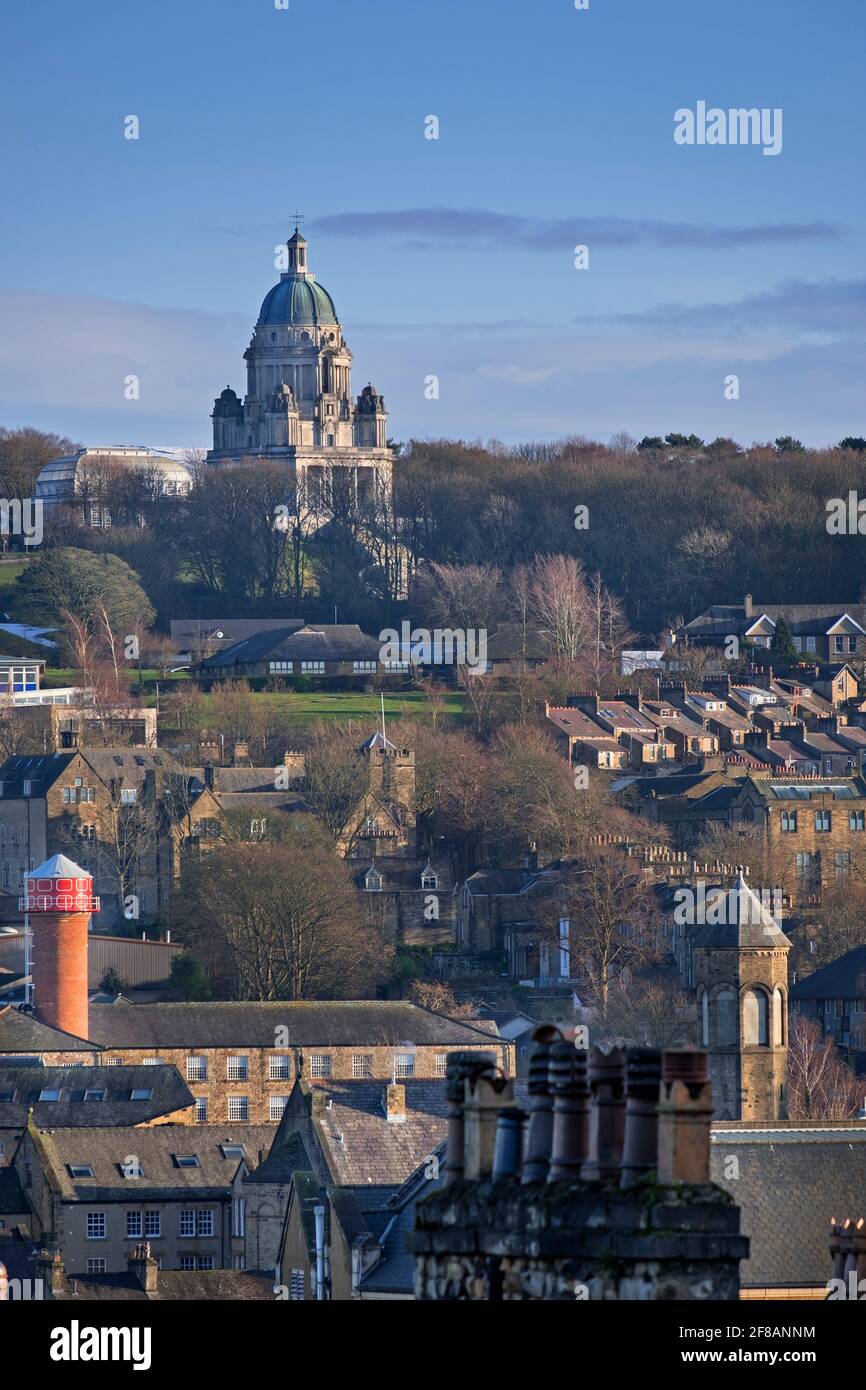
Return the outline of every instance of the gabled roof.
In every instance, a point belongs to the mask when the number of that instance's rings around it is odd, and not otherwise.
[[[404,1121],[396,1123],[387,1119],[385,1108],[386,1086],[380,1082],[327,1083],[326,1092],[330,1105],[317,1107],[314,1124],[332,1180],[339,1185],[380,1185],[403,1182],[445,1140],[447,1125],[446,1081],[409,1079],[400,1083],[405,1089],[406,1116]]]
[[[792,1001],[812,1000],[829,998],[840,999],[862,998],[866,993],[866,945],[859,945],[800,980],[791,988],[790,995]]]
[[[48,1052],[94,1052],[98,1050],[95,1044],[52,1027],[10,1005],[0,1008],[0,1054],[11,1054],[18,1055]]]
[[[117,1125],[138,1125],[192,1106],[195,1098],[175,1066],[23,1066],[0,1057],[0,1128],[13,1128],[25,1125],[30,1108],[38,1126],[65,1127],[101,1127]],[[148,1090],[149,1097],[135,1102],[129,1098],[133,1090]],[[43,1091],[59,1091],[57,1101],[39,1101]],[[85,1092],[104,1093],[104,1099],[85,1099]],[[11,1091],[11,1100],[3,1098]]]
[[[713,605],[684,626],[680,632],[687,637],[723,639],[732,634],[744,635],[764,618],[774,625],[780,617],[784,618],[793,636],[828,634],[846,618],[860,631],[866,630],[866,604],[761,604],[753,601],[751,616],[747,617],[744,604]]]
[[[91,1004],[89,1032],[102,1049],[186,1046],[211,1047],[242,1045],[273,1048],[275,1025],[286,1028],[287,1046],[304,1048],[353,1045],[396,1046],[399,1041],[455,1047],[491,1044],[490,1032],[470,1022],[457,1021],[403,1000],[361,1000],[294,1002],[220,1002],[135,1004],[121,998],[110,1004]]]
[[[69,1201],[115,1200],[128,1202],[157,1198],[214,1198],[225,1197],[243,1161],[234,1155],[233,1146],[244,1143],[248,1155],[247,1166],[254,1162],[256,1140],[270,1138],[271,1129],[241,1125],[235,1128],[212,1125],[155,1124],[139,1127],[116,1125],[103,1128],[75,1127],[50,1129],[34,1126],[34,1139],[50,1182],[60,1198]],[[125,1176],[130,1154],[135,1156],[143,1176]],[[90,1167],[93,1177],[72,1174],[79,1166]],[[179,1164],[177,1159],[195,1155],[196,1166]]]
[[[711,1131],[711,1180],[729,1192],[741,1211],[741,1230],[750,1240],[749,1258],[740,1266],[743,1287],[825,1287],[832,1274],[829,1240],[831,1218],[859,1217],[864,1211],[864,1172],[866,1168],[866,1123],[851,1121],[808,1125],[780,1124],[761,1127],[742,1123],[714,1124]],[[737,1158],[736,1178],[731,1178],[730,1156]]]
[[[357,624],[305,625],[299,628],[290,627],[257,633],[200,662],[201,669],[207,671],[242,665],[257,664],[266,661],[320,660],[333,662],[357,660],[377,661],[382,645],[377,639],[364,633]]]

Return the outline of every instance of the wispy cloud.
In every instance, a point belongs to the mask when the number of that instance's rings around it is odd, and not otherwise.
[[[680,328],[717,332],[727,330],[736,333],[763,330],[825,335],[835,338],[863,335],[866,330],[866,279],[852,280],[832,279],[818,282],[787,280],[772,289],[728,302],[713,301],[697,304],[663,303],[643,311],[597,316],[578,316],[573,321],[578,324],[607,323],[637,328]]]
[[[741,246],[834,240],[843,234],[839,225],[822,221],[761,223],[726,226],[718,224],[576,214],[552,219],[529,218],[485,209],[433,207],[375,211],[348,211],[319,218],[309,224],[312,231],[343,237],[395,240],[410,249],[426,250],[437,244],[466,250],[504,250],[516,244],[541,251],[560,251],[581,242],[610,247],[651,246],[678,249],[728,249]]]

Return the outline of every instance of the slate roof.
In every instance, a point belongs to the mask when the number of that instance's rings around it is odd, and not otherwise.
[[[798,981],[790,990],[791,1001],[826,999],[851,999],[863,997],[866,992],[866,945],[859,945]]]
[[[456,1047],[490,1044],[490,1032],[478,1023],[454,1020],[406,1001],[355,1000],[318,1002],[224,1002],[134,1004],[119,996],[113,1003],[91,1005],[89,1034],[103,1049],[186,1046],[215,1047],[238,1045],[273,1047],[275,1026],[285,1027],[288,1040],[285,1046],[321,1047],[361,1044],[380,1046],[408,1042]]]
[[[780,616],[784,617],[793,635],[815,635],[825,633],[847,613],[860,626],[866,628],[866,605],[857,603],[829,604],[763,604],[753,600],[751,617],[746,617],[744,604],[713,605],[684,626],[681,632],[691,637],[716,637],[722,639],[730,634],[742,634],[766,616],[775,622]]]
[[[718,914],[725,918],[724,922],[700,924],[690,936],[692,948],[731,948],[752,947],[764,949],[791,946],[790,942],[779,927],[771,912],[752,889],[740,872],[731,888],[726,891],[723,910]],[[713,915],[708,904],[707,915]]]
[[[717,784],[710,779],[718,779],[718,773],[705,771],[695,773],[673,774],[665,776],[636,778],[631,785],[643,796],[651,794],[657,797],[680,796],[696,799],[706,794],[708,790]]]
[[[574,707],[558,707],[550,706],[547,711],[547,719],[569,736],[582,738],[587,741],[595,741],[610,738],[609,730],[603,727],[580,708]]]
[[[183,776],[183,771],[172,756],[161,750],[127,746],[110,749],[84,748],[65,753],[35,756],[18,756],[7,759],[0,767],[0,780],[5,800],[23,796],[23,784],[26,779],[34,785],[30,796],[42,797],[75,758],[82,758],[100,780],[106,784],[113,780],[120,780],[125,786],[137,786],[143,783],[147,772],[154,769]]]
[[[332,1106],[320,1110],[314,1121],[333,1181],[340,1186],[401,1183],[445,1140],[447,1125],[446,1081],[410,1080],[405,1081],[406,1120],[402,1123],[388,1122],[384,1111],[385,1087],[382,1083],[364,1082],[329,1083],[326,1091]]]
[[[406,1248],[406,1236],[414,1229],[416,1202],[443,1184],[445,1145],[440,1145],[435,1152],[438,1163],[438,1177],[427,1178],[428,1159],[391,1194],[384,1212],[365,1212],[371,1225],[384,1215],[388,1220],[378,1237],[381,1249],[380,1259],[361,1280],[361,1291],[398,1294],[412,1297],[414,1290],[415,1258]]]
[[[287,1184],[291,1179],[293,1174],[300,1171],[312,1171],[314,1165],[312,1156],[308,1152],[301,1136],[291,1125],[291,1120],[287,1116],[287,1122],[281,1122],[264,1161],[248,1174],[244,1181],[257,1184]]]
[[[98,1050],[93,1043],[56,1029],[38,1020],[34,1015],[25,1013],[9,1005],[0,1009],[0,1054],[13,1054],[18,1055],[49,1052],[94,1052]]]
[[[200,663],[202,671],[218,670],[237,665],[249,665],[272,661],[318,660],[329,661],[378,660],[381,647],[380,640],[364,633],[357,624],[333,624],[329,625],[305,625],[299,628],[286,627],[253,635]]]
[[[200,1126],[161,1124],[139,1128],[127,1125],[104,1128],[39,1128],[36,1138],[50,1182],[61,1200],[86,1202],[185,1199],[217,1199],[225,1197],[243,1159],[222,1154],[222,1144],[245,1144],[248,1167],[255,1163],[257,1155],[248,1125],[233,1129],[217,1125]],[[143,1169],[143,1177],[124,1177],[123,1166],[133,1154]],[[90,1165],[93,1177],[72,1177],[70,1166]],[[197,1167],[178,1166],[177,1156],[196,1155]]]
[[[743,1287],[784,1286],[824,1286],[833,1273],[828,1243],[831,1218],[866,1216],[866,1123],[850,1121],[806,1126],[779,1125],[763,1130],[742,1123],[714,1124],[711,1133],[711,1179],[730,1193],[741,1209],[741,1229],[751,1240],[750,1258],[740,1265]],[[738,1177],[725,1176],[725,1161],[731,1157],[738,1159]]]
[[[143,1124],[192,1105],[195,1098],[175,1066],[86,1066],[19,1066],[0,1057],[0,1129],[22,1127],[26,1124],[28,1109],[32,1107],[37,1126],[68,1127],[96,1127]],[[129,1094],[135,1089],[148,1089],[152,1095],[147,1101],[132,1101]],[[40,1092],[60,1090],[58,1101],[39,1101]],[[103,1100],[85,1100],[85,1091],[106,1092]],[[10,1091],[12,1099],[4,1099]]]
[[[847,778],[834,777],[823,781],[812,780],[797,782],[778,776],[766,779],[747,779],[750,787],[760,796],[768,801],[776,800],[809,802],[812,798],[829,795],[835,800],[851,801],[866,798],[866,782],[859,776]]]
[[[265,767],[240,766],[234,767],[219,767],[214,769],[218,783],[217,796],[221,798],[224,793],[233,793],[273,792],[275,788],[275,775],[279,769],[272,765]],[[205,784],[205,773],[203,768],[194,768],[192,774],[201,782],[203,789]]]
[[[179,646],[192,642],[202,642],[208,638],[216,642],[223,648],[260,633],[281,629],[304,627],[304,620],[287,618],[262,619],[214,618],[185,618],[170,620],[170,634],[174,643]],[[221,633],[223,637],[217,638],[216,633]]]
[[[30,1237],[17,1232],[12,1234],[3,1229],[0,1233],[0,1261],[6,1269],[9,1279],[33,1279],[37,1278],[36,1263],[39,1247]]]
[[[222,1269],[209,1271],[159,1271],[156,1298],[160,1301],[263,1301],[274,1302],[274,1276],[250,1271]],[[89,1301],[150,1301],[134,1275],[128,1272],[95,1276],[66,1275],[64,1291],[54,1295],[55,1299],[68,1302]]]
[[[537,873],[526,868],[517,869],[485,870],[475,872],[465,880],[465,885],[471,896],[518,894],[538,877]]]

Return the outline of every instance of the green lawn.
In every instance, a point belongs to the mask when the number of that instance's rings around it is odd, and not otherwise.
[[[12,588],[18,577],[24,571],[30,560],[16,557],[11,559],[0,559],[0,591]]]
[[[52,668],[45,671],[45,687],[56,688],[81,685],[82,681],[81,672],[73,668]],[[175,682],[189,680],[189,674],[185,671],[166,676],[155,669],[143,668],[141,674],[145,682],[159,682],[161,693],[168,690]],[[125,668],[128,674],[128,681],[130,690],[138,690],[138,674],[135,668]],[[152,703],[155,697],[150,691]]]
[[[326,718],[378,722],[381,717],[380,695],[353,691],[333,692],[313,692],[303,693],[277,693],[263,692],[255,696],[257,701],[268,701],[285,711],[300,723]],[[386,722],[390,719],[403,718],[424,720],[429,717],[430,703],[422,692],[385,692],[384,701]],[[464,694],[458,690],[445,694],[441,711],[446,718],[461,720],[466,717],[466,703]],[[211,698],[205,695],[205,711]]]

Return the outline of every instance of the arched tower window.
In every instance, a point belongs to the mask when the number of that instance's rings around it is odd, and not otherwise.
[[[735,1045],[738,1041],[737,1016],[737,998],[735,990],[730,987],[725,987],[719,991],[716,1000],[716,1043],[720,1046]]]
[[[773,994],[773,1018],[772,1041],[774,1046],[781,1047],[786,1045],[785,1027],[786,1019],[785,1001],[782,991],[777,987]]]
[[[769,998],[763,990],[748,989],[743,996],[743,1026],[744,1042],[746,1046],[769,1046]]]
[[[699,1020],[699,1025],[701,1046],[706,1047],[709,1045],[709,997],[706,990],[702,990],[698,998]]]

